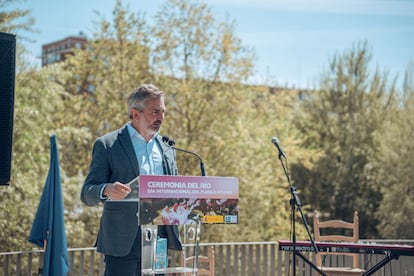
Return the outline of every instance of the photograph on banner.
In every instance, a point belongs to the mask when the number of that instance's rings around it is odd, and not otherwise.
[[[239,194],[237,178],[229,177],[166,176],[146,175],[141,175],[139,178],[139,187],[140,211],[139,215],[141,224],[168,225],[191,224],[199,223],[208,224],[237,224],[239,207],[238,202]]]

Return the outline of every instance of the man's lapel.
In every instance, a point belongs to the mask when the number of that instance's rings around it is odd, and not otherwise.
[[[134,172],[135,175],[139,175],[139,166],[135,152],[135,151],[132,144],[127,125],[126,125],[120,130],[119,135],[119,139],[121,144],[125,151],[126,156],[127,155],[129,163],[132,164]]]

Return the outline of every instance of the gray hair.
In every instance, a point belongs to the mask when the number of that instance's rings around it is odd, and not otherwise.
[[[154,99],[160,97],[164,97],[164,92],[159,89],[154,85],[152,84],[143,84],[133,90],[130,95],[128,99],[128,112],[131,119],[131,109],[136,109],[142,112],[145,108],[148,103],[149,100]]]

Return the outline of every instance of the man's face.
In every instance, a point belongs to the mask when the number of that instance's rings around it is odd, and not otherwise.
[[[133,118],[132,119],[132,124],[144,138],[148,141],[155,133],[159,131],[165,116],[165,106],[163,97],[158,97],[158,98],[150,100],[147,105],[143,112],[135,109],[132,113]]]

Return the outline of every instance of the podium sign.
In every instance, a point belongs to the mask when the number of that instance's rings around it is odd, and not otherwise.
[[[142,175],[138,177],[138,187],[139,209],[139,218],[140,224],[167,225],[194,224],[198,223],[207,224],[238,224],[238,200],[239,196],[238,179],[231,177],[185,176],[147,175]]]

